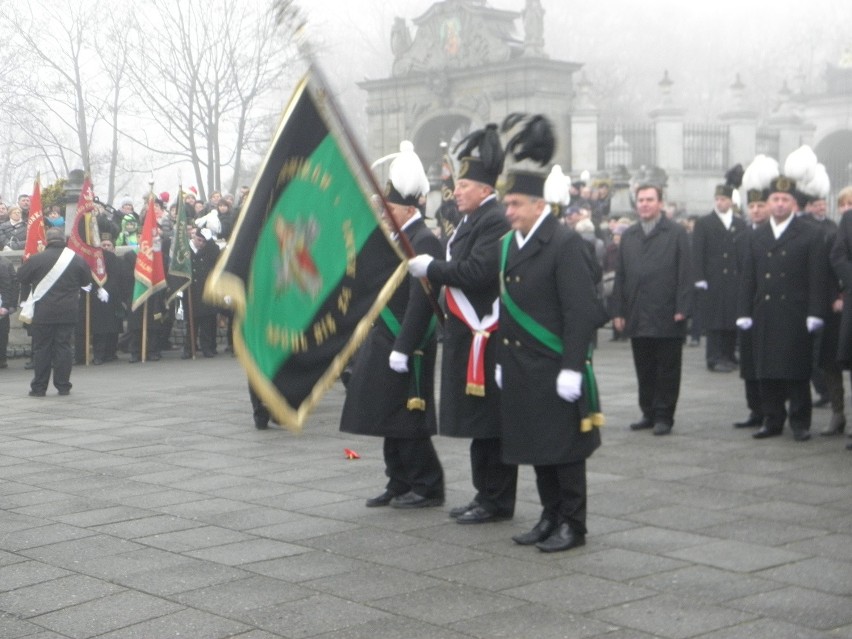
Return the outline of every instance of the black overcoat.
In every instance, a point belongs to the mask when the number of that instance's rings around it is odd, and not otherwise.
[[[837,361],[846,368],[852,367],[852,208],[843,213],[835,240],[830,250],[830,260],[843,295],[843,309],[839,329]]]
[[[753,331],[749,330],[738,330],[739,348],[739,360],[740,378],[747,381],[758,381],[754,357],[753,346]],[[749,225],[737,243],[738,272],[742,273],[744,268],[747,253],[750,245],[748,236],[755,232],[755,228]]]
[[[340,430],[348,433],[397,438],[423,438],[436,434],[437,426],[434,386],[437,342],[434,330],[424,350],[420,375],[420,388],[426,410],[411,410],[407,407],[412,381],[414,351],[420,349],[434,313],[420,281],[408,275],[386,305],[401,324],[399,334],[395,337],[381,317],[371,329],[354,362],[341,417]],[[429,254],[436,258],[441,256],[443,251],[441,243],[420,219],[414,222],[404,230],[417,254]],[[389,356],[393,350],[408,355],[409,373],[398,373],[389,368]]]
[[[460,223],[448,246],[451,261],[434,260],[428,267],[428,277],[434,286],[451,286],[460,288],[466,295],[480,319],[490,313],[493,302],[499,297],[499,238],[509,230],[503,208],[494,198],[487,201]],[[448,312],[445,326],[443,343],[439,433],[446,436],[480,438],[496,438],[500,436],[499,390],[494,380],[494,368],[496,361],[496,338],[488,339],[485,351],[485,397],[466,395],[467,366],[472,338],[471,330],[460,320]]]
[[[501,305],[498,356],[502,372],[502,459],[507,464],[553,465],[577,462],[589,457],[601,441],[598,427],[586,433],[580,432],[581,402],[566,402],[556,393],[556,381],[561,369],[583,372],[588,348],[596,329],[606,321],[606,313],[596,295],[595,286],[585,254],[585,240],[549,215],[522,249],[518,248],[514,235],[511,236],[503,282],[509,296],[525,313],[561,339],[563,352],[561,356],[543,344],[524,329],[505,307]]]
[[[722,221],[714,211],[696,220],[692,241],[692,251],[695,282],[706,281],[709,286],[704,293],[703,312],[704,328],[710,330],[736,330],[737,300],[739,282],[739,274],[737,255],[737,246],[747,225],[741,217],[733,216],[730,228],[726,229]]]
[[[807,380],[811,375],[813,340],[806,326],[806,317],[811,316],[824,318],[827,306],[826,250],[821,232],[803,219],[794,218],[779,238],[775,239],[770,223],[765,224],[748,236],[749,247],[746,253],[739,295],[738,316],[753,318],[753,349],[757,378],[762,379]]]
[[[661,216],[651,233],[646,236],[640,224],[634,224],[623,233],[619,251],[613,291],[613,317],[622,317],[626,320],[624,333],[629,337],[677,338],[686,336],[686,321],[675,321],[674,316],[681,313],[685,318],[690,315],[694,288],[689,242],[685,229],[679,225]]]
[[[215,316],[220,312],[220,308],[204,301],[203,293],[207,280],[215,265],[220,255],[220,249],[215,241],[209,240],[200,249],[191,252],[192,274],[192,281],[188,290],[191,297],[192,313],[194,317],[204,317]]]
[[[91,284],[91,275],[88,265],[80,256],[75,254],[68,265],[41,299],[35,303],[32,324],[75,324],[77,316],[81,287]],[[59,259],[65,247],[65,241],[51,241],[43,251],[32,256],[20,266],[17,272],[22,299],[26,299],[39,283],[50,271]]]
[[[127,262],[111,252],[105,250],[103,254],[107,278],[103,287],[108,293],[109,297],[106,303],[100,301],[96,293],[100,287],[95,283],[91,292],[88,296],[84,296],[81,306],[81,326],[85,318],[85,299],[88,297],[91,310],[90,320],[92,334],[122,333],[125,311],[123,302],[132,294],[133,274],[129,272]]]

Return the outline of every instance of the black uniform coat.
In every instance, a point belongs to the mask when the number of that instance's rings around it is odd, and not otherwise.
[[[852,210],[848,210],[842,214],[836,238],[830,250],[830,260],[842,291],[844,303],[839,332],[839,339],[837,355],[837,361],[846,368],[852,367]]]
[[[214,240],[208,240],[200,249],[191,252],[192,274],[192,282],[188,290],[192,299],[192,309],[193,317],[207,317],[219,314],[220,308],[205,302],[203,298],[204,286],[220,255],[220,249]]]
[[[532,336],[501,305],[498,356],[502,372],[502,460],[508,464],[554,465],[586,460],[601,443],[599,428],[594,428],[588,433],[580,433],[580,402],[566,402],[556,393],[556,381],[561,369],[583,372],[587,352],[595,330],[606,321],[606,314],[596,295],[595,287],[585,254],[585,241],[549,214],[523,248],[519,250],[513,233],[503,274],[506,291],[515,303],[542,326],[561,338],[563,354],[559,355]]]
[[[481,319],[490,312],[494,301],[499,295],[499,239],[510,229],[502,206],[492,199],[467,216],[467,220],[460,223],[449,243],[450,261],[433,260],[428,269],[428,278],[436,286],[456,286],[464,292]],[[444,332],[442,359],[442,371],[440,425],[440,434],[454,437],[495,438],[500,436],[499,390],[494,380],[494,370],[497,341],[493,335],[488,341],[485,352],[485,397],[465,395],[468,360],[472,337],[470,329],[456,317],[448,312]]]
[[[43,297],[35,303],[32,324],[74,324],[77,317],[81,287],[91,284],[91,275],[88,265],[80,256],[75,254],[66,268]],[[58,260],[65,246],[64,241],[51,241],[43,251],[32,256],[22,264],[17,273],[19,281],[22,298],[26,299],[30,293],[49,272]]]
[[[826,299],[827,305],[824,312],[825,324],[821,331],[820,348],[817,365],[821,368],[836,366],[841,322],[841,314],[834,311],[832,307],[835,300],[841,297],[841,283],[831,263],[829,255],[838,234],[838,226],[834,221],[827,218],[818,219],[808,214],[801,216],[802,221],[807,221],[821,233],[825,247],[825,260],[824,268],[826,275]]]
[[[619,249],[613,292],[613,316],[625,318],[625,334],[629,337],[671,338],[684,337],[686,333],[686,321],[675,322],[674,314],[690,315],[694,283],[692,275],[689,241],[685,229],[662,215],[651,233],[646,236],[640,224],[634,224],[623,233]]]
[[[696,220],[693,234],[692,245],[695,282],[706,281],[709,288],[703,293],[704,299],[703,313],[704,328],[710,330],[736,330],[738,288],[739,284],[739,271],[737,263],[737,246],[747,226],[742,218],[733,215],[730,229],[726,229],[722,221],[714,211]]]
[[[738,330],[739,346],[739,358],[740,378],[749,381],[758,381],[754,357],[753,340],[753,330]],[[749,236],[757,230],[749,224],[737,243],[738,272],[742,273],[744,268],[747,253],[750,245],[749,240]]]
[[[107,277],[103,287],[109,294],[108,302],[104,303],[97,296],[97,291],[100,287],[95,283],[91,292],[88,296],[91,309],[90,321],[92,334],[100,334],[119,333],[123,331],[124,308],[123,302],[132,294],[133,274],[128,271],[127,262],[111,252],[105,250],[103,253]],[[85,302],[81,306],[81,318],[84,319]]]
[[[434,313],[420,281],[408,275],[388,302],[388,308],[401,324],[399,335],[394,337],[382,318],[377,319],[355,360],[343,408],[340,427],[340,431],[358,434],[399,438],[425,438],[437,433],[437,425],[434,389],[434,372],[436,360],[437,340],[434,331],[424,350],[420,382],[421,394],[426,403],[426,410],[409,410],[407,406],[413,374],[413,353],[420,348]],[[420,218],[404,230],[417,254],[427,254],[440,258],[443,250],[440,242]],[[393,350],[408,355],[409,373],[398,373],[389,368],[389,356]]]
[[[753,349],[757,378],[762,379],[809,380],[812,366],[812,336],[807,332],[806,321],[807,316],[825,317],[827,301],[826,253],[822,233],[806,221],[795,217],[776,241],[770,223],[765,224],[748,236],[749,247],[746,253],[738,305],[738,317],[751,317],[753,321]]]

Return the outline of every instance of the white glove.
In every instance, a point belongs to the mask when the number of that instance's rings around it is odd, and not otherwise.
[[[502,367],[499,363],[495,367],[495,372],[494,376],[497,387],[502,390]]]
[[[185,295],[184,294],[183,291],[180,291],[176,293],[176,297],[181,298]]]
[[[404,373],[408,372],[408,357],[406,354],[396,351],[392,351],[389,357],[389,365],[392,370],[398,373]]]
[[[824,322],[821,318],[813,316],[808,316],[806,319],[806,323],[807,329],[809,333],[813,333],[818,331],[823,328]]]
[[[567,369],[562,369],[559,374],[556,381],[556,390],[558,395],[564,400],[570,402],[574,402],[580,397],[581,393],[582,376],[579,372]]]
[[[232,297],[229,295],[225,295],[223,299],[224,303],[228,306],[231,306],[232,304]]]
[[[742,317],[737,319],[735,323],[738,328],[745,331],[749,330],[753,327],[753,322],[751,317]]]
[[[92,284],[91,283],[89,284],[81,287],[81,290],[88,293],[91,292],[92,288]]]
[[[695,283],[695,288],[703,289],[704,290],[708,290],[708,283],[706,280],[702,280]]]
[[[433,257],[429,255],[419,255],[410,259],[408,265],[408,270],[411,275],[416,278],[421,278],[426,276],[429,264],[433,261]]]
[[[100,301],[106,304],[109,300],[109,292],[103,288],[99,288],[97,291],[97,296]]]

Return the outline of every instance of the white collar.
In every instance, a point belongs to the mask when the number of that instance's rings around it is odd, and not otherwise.
[[[732,223],[733,213],[731,209],[726,210],[728,211],[722,212],[715,210],[716,214],[722,222],[726,229],[726,230],[730,229]]]
[[[774,217],[770,217],[770,223],[772,230],[774,236],[776,240],[781,236],[790,224],[795,217],[795,215],[791,215],[784,221],[777,224]]]
[[[520,231],[515,230],[515,238],[519,249],[522,249],[546,218],[547,216],[551,214],[551,208],[549,204],[546,204],[543,211],[530,230],[526,237],[523,237]]]
[[[418,220],[422,219],[422,216],[419,211],[416,211],[414,215],[405,222],[400,229],[400,231],[403,231],[414,223]],[[393,232],[392,237],[395,241],[399,235]]]

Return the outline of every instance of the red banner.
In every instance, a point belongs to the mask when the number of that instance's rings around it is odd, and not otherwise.
[[[76,214],[67,245],[85,260],[91,271],[93,279],[101,287],[107,280],[107,276],[103,254],[100,244],[100,237],[95,214],[94,196],[90,178],[86,175],[78,201]],[[80,235],[82,226],[84,235]]]
[[[40,179],[37,175],[34,185],[27,222],[27,236],[22,260],[25,261],[33,255],[44,250],[46,245],[46,241],[41,198]]]

